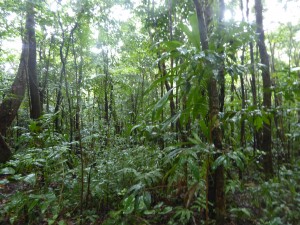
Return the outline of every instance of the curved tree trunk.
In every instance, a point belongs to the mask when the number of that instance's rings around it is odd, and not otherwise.
[[[22,50],[19,67],[14,81],[11,87],[10,92],[3,101],[0,107],[0,163],[8,161],[12,153],[9,147],[4,140],[3,136],[5,136],[7,130],[11,125],[17,114],[19,108],[23,100],[25,94],[26,86],[27,67],[28,61],[29,52],[28,43],[28,37],[26,32],[22,42]],[[29,22],[27,17],[26,22],[26,30],[28,30]]]

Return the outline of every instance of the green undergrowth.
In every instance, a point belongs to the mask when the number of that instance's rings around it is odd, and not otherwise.
[[[13,159],[0,167],[0,224],[108,224],[122,224],[126,225],[139,224],[205,224],[205,210],[207,206],[206,197],[206,179],[208,162],[212,163],[212,169],[222,164],[226,170],[227,224],[270,224],[275,225],[286,224],[297,225],[300,220],[300,198],[299,189],[300,177],[299,162],[292,165],[281,166],[276,176],[272,179],[265,181],[259,176],[255,176],[254,168],[257,162],[251,157],[252,153],[237,151],[229,151],[212,161],[214,153],[209,145],[203,143],[194,135],[189,146],[174,145],[162,150],[149,142],[144,145],[135,144],[126,138],[116,137],[110,141],[109,146],[103,147],[100,142],[90,142],[83,138],[83,147],[79,149],[79,143],[68,143],[67,138],[58,134],[47,135],[46,129],[39,137],[28,133],[30,142],[23,144],[24,149],[19,149],[14,155]],[[243,173],[243,178],[239,179],[239,172]],[[214,220],[209,222],[214,225]]]
[[[227,187],[226,187],[228,199],[228,211],[233,221],[237,224],[253,224],[276,225],[297,225],[300,221],[300,190],[299,186],[300,180],[300,162],[289,165],[282,165],[275,176],[271,179],[265,182],[261,177],[253,175],[249,177],[244,178],[242,182],[236,179],[234,180],[228,180]]]
[[[76,146],[76,143],[72,146],[66,142],[61,138],[60,143],[53,146],[47,145],[40,148],[34,147],[18,151],[12,160],[1,166],[0,174],[3,176],[1,180],[0,199],[2,207],[0,207],[0,223],[8,222],[12,224],[39,224],[42,222],[48,224],[66,224],[70,221],[87,224],[98,224],[107,217],[109,211],[119,208],[129,188],[139,182],[149,186],[161,177],[161,173],[158,167],[161,153],[154,148],[146,148],[142,146],[134,145],[125,145],[121,138],[114,143],[109,147],[105,148],[96,147],[92,150],[85,147],[82,150],[82,162],[80,151]],[[83,209],[83,215],[80,215],[81,206]],[[145,192],[143,196],[148,196],[151,194]],[[84,179],[82,192],[82,176]]]

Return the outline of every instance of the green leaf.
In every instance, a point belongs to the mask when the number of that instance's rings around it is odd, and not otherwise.
[[[270,125],[270,121],[268,117],[266,116],[268,115],[263,115],[262,118],[263,122],[268,125]]]
[[[51,202],[47,201],[44,201],[41,205],[41,210],[42,214],[44,214],[48,208]]]
[[[33,199],[32,202],[31,200],[28,208],[28,211],[31,212],[35,206],[39,203],[39,199]]]
[[[164,51],[166,51],[170,52],[176,50],[184,44],[178,41],[172,40],[174,41],[166,41],[161,43],[161,47],[162,47]]]
[[[110,211],[109,214],[112,218],[117,218],[122,214],[122,210],[117,210],[119,211]]]
[[[162,108],[166,103],[169,97],[169,96],[173,90],[174,89],[170,89],[156,104],[154,107],[154,111],[155,110]]]
[[[151,204],[151,196],[150,191],[149,193],[148,191],[144,193],[143,196],[144,201],[147,207],[149,208]]]
[[[125,214],[129,214],[133,212],[134,210],[135,201],[135,197],[133,194],[129,196],[123,200],[123,213]]]
[[[227,164],[226,163],[226,156],[224,155],[222,155],[218,157],[214,162],[212,166],[213,171],[214,170],[221,165]]]
[[[198,181],[200,181],[200,170],[199,166],[198,166],[194,163],[193,163],[189,166],[192,168],[190,168],[194,178]]]
[[[153,109],[153,120],[155,119],[157,115],[159,115],[163,108],[163,107],[167,102],[169,97],[173,90],[173,88],[169,90],[155,105]]]
[[[230,212],[236,216],[236,217],[241,218],[251,218],[251,214],[249,210],[245,208],[234,208],[230,209]]]
[[[209,139],[210,133],[209,128],[206,124],[204,120],[200,120],[199,123],[202,133],[204,134],[207,139]]]
[[[140,191],[140,190],[144,188],[145,185],[140,182],[140,183],[134,185],[128,189],[129,194],[131,192],[135,193]]]
[[[174,209],[170,206],[168,206],[164,208],[159,214],[163,215],[168,213],[172,211]]]
[[[30,184],[33,185],[36,183],[36,175],[34,174],[30,174],[26,176],[22,179],[25,181],[25,182]]]
[[[193,138],[189,138],[189,139],[193,144],[197,145],[202,144],[202,142],[200,138],[197,133],[193,132],[192,131]]]
[[[256,116],[254,120],[254,126],[257,128],[255,129],[259,129],[262,128],[263,124],[263,120],[260,116]]]
[[[181,111],[178,112],[173,116],[169,118],[165,121],[163,122],[162,126],[162,130],[166,129],[170,124],[174,123],[179,119],[181,115]]]
[[[15,174],[15,170],[14,169],[10,167],[5,167],[7,168],[4,168],[0,170],[0,174],[7,175],[14,175]]]
[[[143,125],[139,124],[137,125],[136,125],[133,127],[132,127],[130,132],[132,132]]]
[[[64,220],[60,220],[58,223],[58,225],[66,225],[67,224]]]
[[[139,196],[138,199],[137,205],[137,209],[140,211],[145,210],[147,207],[144,200],[143,196]]]
[[[151,215],[155,214],[155,210],[146,210],[142,213],[144,213],[144,215]]]
[[[243,155],[241,152],[240,154],[237,152],[233,152],[227,155],[235,162],[238,167],[238,168],[242,169],[244,168],[244,164],[242,159]]]
[[[145,91],[144,95],[148,95],[154,88],[155,90],[155,87],[163,82],[165,82],[165,80],[169,77],[168,73],[166,76],[160,77],[160,78],[155,80],[150,86],[151,87],[148,87]]]
[[[198,26],[198,22],[196,14],[192,14],[188,19],[189,24],[180,23],[178,26],[178,27],[187,37],[189,42],[195,47],[199,50],[200,50],[200,36]],[[193,29],[190,29],[191,28]]]
[[[42,200],[41,208],[41,212],[44,214],[51,204],[53,202],[57,199],[56,198],[55,194],[50,192],[50,193],[47,194],[43,197],[47,200],[43,201]]]

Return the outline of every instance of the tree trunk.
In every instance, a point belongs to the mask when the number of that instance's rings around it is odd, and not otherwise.
[[[170,41],[173,41],[173,28],[172,9],[173,5],[172,4],[172,0],[169,0],[168,3],[168,9],[169,15],[168,13],[169,25],[169,37]],[[170,101],[170,108],[171,116],[172,118],[175,114],[175,108],[176,110],[174,99],[174,95],[172,90],[169,97]],[[173,76],[171,76],[170,85],[169,83],[166,79],[165,84],[167,91],[169,91],[172,87],[173,89]],[[172,56],[170,56],[170,67],[172,75],[173,75],[174,60]],[[166,75],[166,67],[164,62],[163,66],[165,75]],[[172,122],[171,127],[172,132],[174,129],[174,125]]]
[[[104,63],[103,70],[105,75],[104,88],[104,106],[105,114],[104,116],[107,127],[108,126],[110,125],[109,114],[109,98],[108,100],[109,93],[108,93],[110,90],[109,85],[110,81],[110,77],[108,69],[108,52],[103,53],[103,60],[105,61]]]
[[[246,93],[244,81],[244,74],[240,74],[240,78],[241,94],[241,98],[242,102],[241,106],[242,110],[241,117],[241,122],[240,141],[240,146],[242,150],[244,149],[246,145],[245,126],[245,120],[244,116],[246,104]],[[241,65],[244,65],[245,57],[245,45],[243,45],[242,52],[241,61]],[[242,15],[242,21],[244,22],[245,20],[243,12],[244,9],[243,0],[240,0],[240,7]],[[240,168],[239,171],[239,178],[242,179],[242,172]]]
[[[105,145],[108,146],[109,146],[110,142],[110,114],[109,99],[110,95],[109,95],[111,90],[110,88],[111,78],[109,72],[109,58],[108,51],[107,49],[105,53],[103,49],[103,58],[104,62],[103,69],[105,75],[104,86],[104,112],[105,112],[104,116],[106,128],[106,132]],[[134,99],[132,99],[133,109],[134,107],[133,112],[136,112],[135,111],[135,103]],[[133,119],[135,124],[135,115],[132,112]]]
[[[173,92],[172,90],[169,96],[170,108],[170,112],[172,118],[175,114],[175,104],[174,99]],[[168,75],[167,74],[166,66],[165,62],[161,62],[161,67],[158,69],[162,72],[162,76],[164,77]],[[171,90],[172,87],[171,86],[167,79],[166,78],[164,82],[165,86],[167,92]]]
[[[0,163],[4,163],[9,160],[12,154],[12,153],[9,146],[8,145],[5,141],[3,136],[0,133],[0,157],[1,155],[0,159]]]
[[[209,175],[210,173],[213,180],[208,182],[209,187],[208,188],[208,197],[211,202],[215,208],[215,216],[213,212],[211,214],[216,220],[216,224],[219,225],[224,224],[225,220],[225,198],[224,187],[225,183],[224,178],[224,168],[222,165],[217,167],[215,171],[210,170]],[[208,83],[209,107],[209,117],[211,125],[210,142],[213,143],[217,151],[222,151],[222,131],[220,127],[218,116],[219,112],[219,99],[217,85],[217,80],[212,76],[211,76]],[[211,16],[209,15],[210,7],[201,0],[201,6],[198,0],[193,0],[196,10],[198,21],[198,27],[199,27],[202,50],[205,51],[209,50],[209,46],[207,30],[209,23],[205,23],[204,13],[206,16],[206,21],[210,21]],[[208,68],[212,68],[212,67],[208,61]],[[204,12],[202,7],[205,7],[205,12]],[[216,157],[220,156],[219,152]]]
[[[220,106],[220,112],[224,112],[225,94],[225,68],[224,61],[222,61],[218,72],[220,88],[219,102]],[[224,0],[219,0],[219,29],[220,31],[224,29],[223,20],[224,19],[225,5]],[[224,56],[224,52],[222,46],[223,44],[221,38],[218,44],[218,49],[220,48],[222,49],[220,53],[223,57]]]
[[[254,62],[255,64],[254,56],[253,43],[251,40],[249,44],[250,54],[250,61],[251,65],[250,69],[251,77],[250,81],[251,87],[252,99],[252,103],[255,108],[259,107],[258,106],[257,101],[256,79],[255,73],[255,69]],[[258,147],[258,143],[260,143],[260,136],[255,126],[253,128],[253,151],[255,152]],[[249,24],[249,0],[247,0],[246,3],[246,13],[247,21]]]
[[[67,44],[65,53],[64,55],[63,49],[65,45],[65,32],[63,28],[62,24],[59,16],[59,24],[61,28],[62,32],[62,41],[60,47],[60,57],[62,65],[61,71],[60,73],[59,84],[58,88],[57,93],[56,103],[54,113],[57,114],[60,108],[62,100],[62,85],[63,79],[66,75],[66,69],[67,59],[69,51],[70,44],[71,38],[75,30],[78,26],[78,25],[76,22],[73,28],[71,29]],[[60,126],[59,125],[59,119],[58,115],[56,115],[55,122],[55,128],[58,132]]]
[[[48,100],[47,91],[48,81],[49,77],[49,73],[50,61],[52,45],[54,41],[54,36],[51,37],[50,45],[48,51],[48,55],[46,61],[46,70],[45,74],[43,78],[42,86],[42,90],[40,91],[40,95],[41,109],[43,112],[43,104],[48,102],[44,99],[47,98]],[[46,112],[49,112],[48,109],[50,107],[46,107]],[[49,105],[47,104],[46,104],[47,106]]]
[[[263,26],[262,5],[261,0],[255,0],[256,21],[258,37],[258,45],[261,62],[265,67],[262,68],[263,92],[263,106],[269,121],[269,123],[264,122],[263,125],[262,132],[263,136],[262,137],[261,150],[266,153],[263,158],[264,171],[267,178],[271,177],[273,174],[272,151],[271,153],[271,117],[268,115],[271,108],[271,83],[269,65],[269,60],[265,43],[265,39]]]
[[[74,59],[75,74],[76,86],[76,103],[75,122],[75,140],[78,142],[81,136],[80,133],[80,119],[81,101],[81,94],[80,90],[82,85],[83,73],[83,66],[82,49],[80,49],[80,60],[79,65],[77,61],[78,56],[76,52],[75,45],[74,37],[73,33],[71,38],[72,40],[72,48]]]
[[[8,161],[12,153],[9,147],[6,143],[2,135],[6,135],[6,131],[11,125],[13,121],[17,115],[18,110],[23,100],[25,94],[26,86],[26,82],[28,59],[29,50],[28,47],[28,36],[27,31],[22,41],[22,50],[19,67],[14,81],[11,87],[10,92],[5,98],[0,106],[0,163],[4,163],[4,162]],[[26,20],[26,30],[28,30],[29,24],[28,17]]]
[[[41,109],[40,97],[38,80],[37,75],[37,71],[36,67],[37,63],[36,58],[36,45],[35,30],[34,7],[33,3],[29,2],[27,2],[27,26],[29,50],[28,65],[28,76],[29,82],[30,104],[30,118],[34,119],[38,119],[41,115],[42,112]]]

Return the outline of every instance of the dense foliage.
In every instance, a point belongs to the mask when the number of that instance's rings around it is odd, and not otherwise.
[[[13,153],[11,158],[0,164],[0,224],[226,224],[290,224],[295,225],[300,223],[300,104],[300,33],[299,18],[297,22],[282,23],[273,30],[268,30],[268,24],[264,24],[265,32],[264,42],[268,51],[269,68],[263,62],[259,47],[259,23],[251,20],[258,9],[257,5],[247,0],[222,1],[196,0],[192,1],[156,0],[131,1],[127,0],[29,0],[25,1],[5,0],[0,3],[0,104],[15,96],[10,93],[18,70],[20,55],[28,36],[28,15],[35,19],[36,63],[38,102],[34,100],[28,74],[28,85],[26,93],[12,125],[5,129],[0,126],[0,162],[4,142]],[[265,147],[266,127],[271,133],[270,152]],[[239,19],[224,19],[226,12],[244,15]],[[267,87],[264,81],[266,69],[270,72],[271,87]],[[280,1],[286,8],[290,5],[300,7],[298,1]],[[32,112],[39,106],[42,114],[38,119],[32,117]],[[205,24],[201,24],[197,3],[201,5],[202,14]],[[223,196],[226,201],[226,208],[217,201]],[[265,104],[268,93],[271,97],[271,107]],[[206,43],[200,31],[204,28],[207,34]],[[31,3],[35,12],[28,9]],[[23,47],[19,46],[22,39]]]

